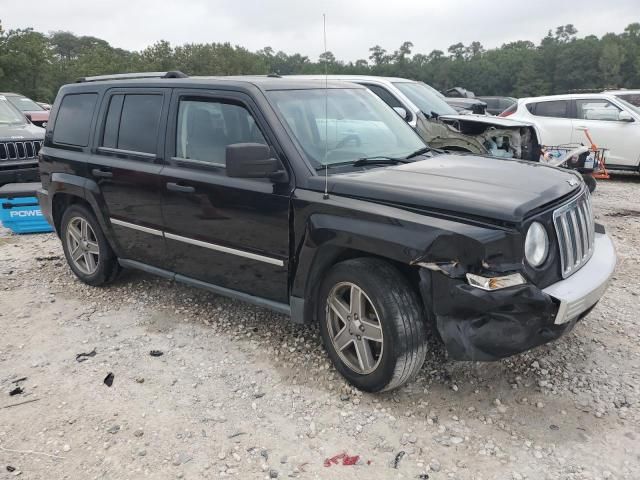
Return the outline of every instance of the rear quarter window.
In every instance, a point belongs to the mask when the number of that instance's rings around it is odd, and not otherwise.
[[[62,100],[56,118],[53,131],[53,142],[59,144],[64,144],[82,147],[87,147],[89,140],[90,128],[98,97],[97,93],[84,93],[80,94],[67,94]]]

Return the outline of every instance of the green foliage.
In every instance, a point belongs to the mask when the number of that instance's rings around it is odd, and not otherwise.
[[[435,50],[429,53],[413,52],[415,46],[409,41],[403,42],[397,50],[389,51],[378,45],[369,48],[368,58],[350,62],[340,61],[331,51],[323,52],[316,61],[298,53],[290,54],[267,47],[255,52],[227,43],[187,44],[175,47],[162,39],[138,53],[112,47],[107,41],[89,36],[77,36],[70,32],[58,31],[46,35],[32,30],[3,30],[0,22],[0,91],[17,91],[38,100],[52,101],[59,87],[84,76],[130,72],[179,70],[191,75],[296,74],[314,73],[361,74],[408,77],[426,82],[441,90],[459,85],[483,95],[531,96],[610,87],[640,87],[640,23],[632,23],[620,34],[609,33],[600,38],[593,36],[578,38],[576,29],[571,23],[549,31],[538,45],[528,41],[511,42],[487,51],[480,42],[475,41],[468,45],[459,42],[451,45],[446,52]]]

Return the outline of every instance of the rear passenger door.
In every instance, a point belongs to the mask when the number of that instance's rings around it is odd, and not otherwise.
[[[161,191],[159,174],[162,168],[162,154],[164,150],[164,133],[171,89],[122,88],[108,90],[103,98],[93,152],[89,160],[89,175],[98,185],[98,198],[111,223],[115,238],[123,258],[158,267],[166,266],[165,244],[162,233]]]
[[[543,101],[526,104],[526,107],[535,118],[536,125],[539,129],[541,136],[540,143],[546,146],[562,145],[571,143],[573,130],[572,110],[572,103],[570,99],[563,100]]]
[[[293,184],[276,184],[267,179],[229,178],[226,174],[225,153],[227,145],[238,143],[263,143],[271,145],[274,156],[278,156],[275,141],[257,107],[248,96],[241,93],[194,90],[175,90],[172,100],[167,133],[167,164],[162,173],[163,210],[167,248],[171,256],[172,270],[187,277],[251,295],[288,304],[289,212],[290,196]]]

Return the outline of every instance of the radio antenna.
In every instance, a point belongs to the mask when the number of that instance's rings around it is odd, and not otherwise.
[[[325,167],[325,185],[323,199],[328,200],[329,199],[328,188],[328,165],[327,161],[328,151],[328,63],[325,54],[324,64],[325,62],[325,153],[324,157]],[[323,34],[324,52],[326,55],[327,49],[326,20],[326,14],[323,13]]]

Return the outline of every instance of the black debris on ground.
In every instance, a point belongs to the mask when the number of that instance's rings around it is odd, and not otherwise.
[[[9,392],[9,396],[13,396],[24,393],[24,390],[20,387],[18,386]]]
[[[399,464],[400,462],[406,454],[406,452],[404,451],[400,451],[395,457],[392,463],[392,468],[397,469],[398,469]]]
[[[90,352],[86,353],[82,353],[76,354],[76,361],[81,362],[83,362],[96,355],[96,348],[95,348]]]
[[[110,371],[104,379],[103,383],[109,387],[113,386],[112,385],[114,380],[114,374],[111,372]]]

